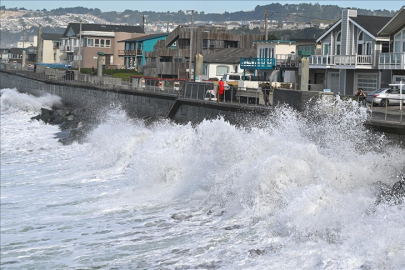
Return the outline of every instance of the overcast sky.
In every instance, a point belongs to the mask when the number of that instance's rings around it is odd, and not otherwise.
[[[22,7],[32,10],[43,9],[51,10],[61,7],[76,7],[78,6],[90,8],[98,8],[103,11],[123,11],[127,9],[132,10],[163,12],[176,12],[180,10],[194,10],[199,12],[203,11],[206,13],[217,13],[243,11],[253,10],[258,5],[263,6],[273,2],[277,2],[283,5],[289,3],[289,4],[310,3],[314,4],[318,3],[322,5],[337,5],[343,7],[348,7],[370,9],[372,10],[383,9],[398,11],[405,3],[404,1],[352,1],[348,0],[332,1],[295,1],[287,0],[275,1],[239,0],[217,1],[212,0],[200,1],[192,1],[188,0],[178,1],[168,1],[170,0],[158,1],[149,0],[141,1],[134,1],[130,0],[124,1],[105,0],[75,1],[55,1],[51,0],[45,1],[27,0],[23,1],[13,0],[1,0],[1,4],[7,8]]]

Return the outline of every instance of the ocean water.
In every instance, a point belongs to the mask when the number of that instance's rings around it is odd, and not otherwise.
[[[405,269],[405,206],[377,202],[379,182],[392,186],[405,170],[405,150],[381,134],[372,133],[361,125],[368,112],[354,104],[338,100],[334,107],[324,102],[302,115],[286,107],[279,107],[274,116],[253,121],[250,127],[235,127],[220,118],[195,125],[178,125],[165,120],[147,124],[142,120],[129,118],[118,108],[110,110],[104,121],[91,131],[82,144],[61,145],[55,137],[59,127],[29,119],[39,113],[41,107],[48,108],[61,102],[59,97],[51,95],[36,97],[20,93],[13,89],[2,89],[1,97],[1,269],[370,269]]]

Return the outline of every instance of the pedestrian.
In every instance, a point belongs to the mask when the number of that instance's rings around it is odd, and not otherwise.
[[[270,106],[271,105],[269,101],[270,89],[271,89],[269,84],[267,81],[264,86],[263,85],[262,89],[265,99],[265,104]]]
[[[35,62],[34,67],[34,73],[36,73],[37,66]]]
[[[218,90],[220,98],[222,100],[223,100],[224,90],[224,83],[222,79],[222,77],[218,84],[219,86],[219,92]]]
[[[360,105],[365,105],[366,98],[366,94],[362,88],[360,88],[356,91],[355,96],[358,96],[358,100]]]
[[[91,70],[91,75],[94,75],[95,70],[93,65],[92,67]]]

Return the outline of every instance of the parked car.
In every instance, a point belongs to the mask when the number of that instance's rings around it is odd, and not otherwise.
[[[373,102],[373,105],[379,105],[384,107],[391,104],[392,105],[399,105],[400,103],[400,93],[399,89],[385,88],[384,88],[368,93],[367,94],[366,101],[369,103]],[[405,99],[405,89],[403,90],[402,91],[402,98]],[[405,104],[405,100],[403,100],[403,104]]]

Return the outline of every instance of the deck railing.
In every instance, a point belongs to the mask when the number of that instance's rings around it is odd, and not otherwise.
[[[312,55],[310,56],[309,57],[309,64],[312,65],[341,65],[356,66],[369,65],[373,65],[373,55]]]
[[[405,52],[401,53],[384,53],[380,54],[379,61],[379,69],[405,69]]]

